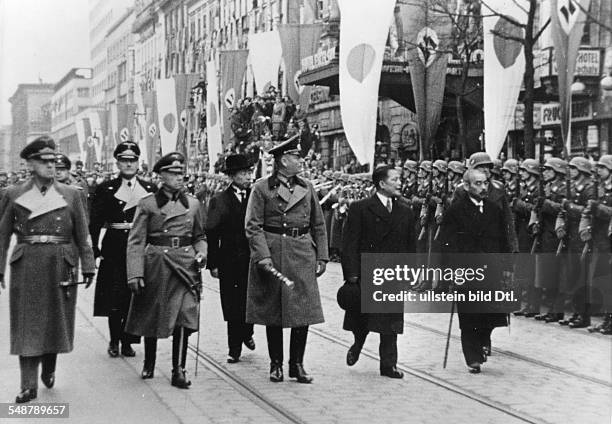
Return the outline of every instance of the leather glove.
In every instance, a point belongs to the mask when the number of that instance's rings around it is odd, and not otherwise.
[[[141,289],[144,289],[145,286],[143,278],[137,277],[139,278],[134,278],[128,281],[128,286],[129,288],[132,292],[133,293],[137,295],[140,293]]]
[[[85,273],[84,272],[83,277],[85,283],[85,287],[86,289],[90,287],[93,282],[94,278],[94,274],[92,273]]]
[[[261,260],[257,263],[257,265],[258,269],[263,270],[273,266],[273,264],[271,258],[265,258]]]
[[[207,259],[205,254],[201,252],[197,252],[195,256],[195,260],[198,265],[199,268],[201,269],[206,267],[206,265]]]
[[[316,277],[320,277],[326,270],[326,261],[320,260],[317,261],[316,270]]]

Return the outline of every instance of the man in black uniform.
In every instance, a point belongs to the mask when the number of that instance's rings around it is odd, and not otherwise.
[[[233,182],[226,190],[217,194],[210,200],[206,228],[207,239],[209,248],[207,266],[210,270],[212,277],[220,279],[220,293],[223,312],[227,327],[229,353],[227,363],[235,363],[239,361],[243,344],[251,350],[255,350],[255,343],[252,337],[253,333],[253,324],[245,323],[247,285],[249,268],[250,252],[244,229],[246,209],[252,178],[251,165],[245,155],[237,154],[226,157],[225,172]]]
[[[110,341],[107,351],[110,357],[117,357],[119,353],[119,342],[121,341],[121,355],[131,357],[136,356],[130,344],[140,340],[123,332],[131,298],[131,293],[127,285],[126,270],[126,247],[129,233],[138,201],[148,193],[155,191],[155,186],[136,177],[140,152],[139,146],[130,140],[117,145],[114,153],[120,173],[118,177],[97,186],[92,203],[90,229],[95,256],[101,258],[95,293],[94,316],[107,316],[110,330]],[[102,249],[97,248],[101,229],[106,225],[106,231],[102,244]]]

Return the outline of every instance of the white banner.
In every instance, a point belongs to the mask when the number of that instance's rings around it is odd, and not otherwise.
[[[215,60],[207,62],[206,68],[207,94],[206,103],[207,101],[206,114],[208,151],[210,170],[212,171],[215,164],[218,158],[218,154],[223,152],[222,140],[220,122],[221,119],[219,111],[219,98],[217,72]]]
[[[340,31],[339,73],[340,107],[343,125],[347,140],[360,164],[373,163],[374,155],[378,93],[385,45],[396,0],[337,0],[341,12]]]
[[[254,77],[256,88],[260,94],[267,90],[270,85],[277,87],[278,76],[282,55],[282,47],[279,32],[277,30],[265,32],[249,34],[249,57]]]
[[[172,152],[176,150],[176,146],[179,127],[177,113],[175,81],[173,77],[166,79],[161,79],[156,81],[157,103],[159,122],[159,130],[160,134],[162,155]]]
[[[484,90],[485,150],[493,158],[497,158],[503,147],[508,130],[514,118],[514,113],[520,90],[525,67],[525,59],[523,47],[520,42],[506,38],[502,35],[519,38],[523,38],[523,30],[497,14],[504,14],[511,17],[521,23],[526,23],[527,17],[525,12],[529,7],[527,0],[491,0],[483,4],[484,66]]]
[[[100,161],[102,157],[102,147],[104,143],[104,139],[107,126],[106,122],[102,123],[101,114],[105,115],[105,121],[107,120],[106,112],[101,111],[93,109],[89,114],[90,126],[91,124],[92,139],[97,160]]]

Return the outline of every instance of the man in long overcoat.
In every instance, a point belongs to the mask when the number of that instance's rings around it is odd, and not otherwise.
[[[57,354],[71,352],[73,348],[75,311],[77,292],[76,281],[80,258],[86,288],[90,285],[95,271],[93,252],[87,228],[87,215],[79,189],[55,182],[55,142],[50,138],[43,135],[26,146],[21,153],[22,159],[26,160],[32,175],[25,183],[8,188],[0,204],[0,287],[4,288],[3,272],[6,266],[10,239],[14,233],[18,239],[9,261],[11,273],[10,290],[10,354],[19,355],[21,375],[21,391],[16,400],[19,404],[37,398],[37,382],[38,364],[42,362],[41,379],[48,389],[54,386]]]
[[[220,279],[220,292],[222,308],[227,327],[229,353],[227,361],[231,363],[238,362],[241,354],[243,342],[251,351],[256,347],[253,338],[253,324],[246,323],[246,299],[250,252],[244,229],[247,202],[249,197],[252,178],[251,165],[244,154],[229,155],[226,159],[225,173],[229,175],[232,182],[228,188],[214,196],[210,201],[207,216],[206,230],[208,246],[207,268],[209,268],[212,276]]]
[[[137,144],[130,141],[120,143],[115,149],[114,154],[120,173],[118,177],[103,183],[97,186],[92,202],[90,229],[95,256],[101,258],[96,284],[94,304],[94,316],[108,316],[110,339],[107,351],[110,357],[117,357],[119,353],[119,343],[121,340],[121,354],[130,358],[136,355],[130,343],[137,343],[140,339],[124,332],[131,296],[127,283],[126,268],[126,253],[128,236],[139,200],[149,193],[157,190],[155,186],[137,177],[140,150]],[[102,227],[106,228],[101,250],[97,247]]]
[[[466,195],[455,200],[445,214],[441,229],[440,237],[444,254],[471,254],[496,253],[505,254],[510,252],[511,248],[507,234],[503,211],[498,205],[487,198],[489,191],[489,182],[486,174],[476,169],[470,169],[465,173],[463,186]],[[479,373],[481,365],[486,361],[487,352],[490,348],[492,331],[495,327],[508,326],[507,313],[479,312],[465,304],[457,303],[462,346],[466,363],[472,373]],[[507,255],[499,255],[499,261],[492,261],[487,272],[488,287],[501,286],[501,280],[512,269],[512,264],[502,259]]]
[[[297,176],[304,164],[297,135],[269,151],[275,158],[275,171],[270,177],[259,180],[253,186],[247,207],[245,226],[251,252],[247,298],[246,316],[247,322],[266,326],[269,355],[271,360],[270,379],[274,382],[283,381],[283,328],[292,328],[290,345],[289,376],[294,377],[301,383],[310,383],[313,379],[304,371],[303,360],[309,326],[324,321],[316,278],[324,273],[328,258],[327,240],[324,219],[315,190],[310,182]],[[293,286],[283,283],[280,279],[271,277],[274,268],[293,282]]]
[[[128,239],[127,252],[127,273],[128,285],[134,294],[130,306],[125,329],[127,333],[145,337],[145,353],[144,366],[141,375],[143,379],[153,378],[156,358],[157,339],[173,336],[172,364],[173,368],[171,385],[187,389],[191,383],[184,375],[189,334],[199,329],[200,272],[198,264],[205,267],[207,245],[204,231],[205,213],[203,206],[196,198],[185,193],[184,188],[185,157],[176,151],[162,157],[155,165],[153,171],[160,174],[163,184],[161,189],[144,197],[139,201]]]
[[[345,280],[352,284],[359,284],[361,276],[361,253],[412,253],[416,252],[415,219],[411,207],[405,202],[397,200],[401,197],[401,181],[399,172],[390,166],[384,165],[376,168],[372,176],[373,183],[376,188],[376,193],[368,198],[352,203],[349,209],[343,235],[342,252],[342,267]],[[349,366],[355,365],[367,336],[370,331],[380,333],[380,374],[392,378],[403,378],[403,373],[397,369],[397,335],[403,333],[403,311],[392,313],[363,313],[346,311],[343,328],[354,333],[355,342],[348,351],[346,361]]]

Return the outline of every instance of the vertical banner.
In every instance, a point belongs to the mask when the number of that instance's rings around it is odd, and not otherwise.
[[[484,91],[485,151],[493,158],[497,158],[503,147],[509,127],[513,119],[525,68],[525,57],[522,43],[504,36],[521,39],[524,37],[522,28],[511,23],[500,14],[507,16],[518,23],[525,24],[527,19],[526,11],[529,6],[526,0],[489,0],[483,7],[484,63]]]
[[[105,139],[108,134],[108,112],[100,109],[92,109],[89,114],[89,120],[91,127],[93,149],[93,153],[95,153],[95,159],[93,162],[102,162],[102,152]],[[90,148],[88,145],[88,153]]]
[[[199,82],[199,78],[197,74],[179,74],[174,76],[177,113],[179,125],[175,149],[185,155],[186,159],[188,159],[188,148],[189,140],[187,139],[189,134],[189,126],[191,118],[191,111],[189,107],[192,88]]]
[[[294,24],[285,24],[279,26],[279,31],[282,49],[282,55],[285,66],[285,76],[287,84],[289,97],[293,100],[295,104],[304,104],[303,99],[305,97],[309,98],[311,86],[306,87],[300,86],[298,79],[301,73],[301,62],[303,58],[315,54],[317,50],[321,34],[324,28],[323,24],[298,25]]]
[[[208,150],[210,169],[213,170],[219,154],[223,152],[221,132],[220,126],[219,105],[218,85],[216,65],[214,59],[206,63],[206,69],[207,91],[206,97],[207,107],[206,109],[207,113],[207,134]]]
[[[590,0],[551,0],[551,30],[554,47],[554,55],[556,60],[558,73],[558,85],[560,108],[562,137],[568,154],[571,154],[571,87],[573,83],[576,61],[586,19],[586,15],[583,10],[589,10]]]
[[[340,108],[344,130],[349,144],[360,164],[372,163],[374,158],[375,137],[378,94],[385,44],[396,0],[379,0],[375,2],[367,0],[337,0],[341,12],[340,31],[339,76]]]
[[[146,141],[146,112],[144,104],[144,84],[134,84],[135,91],[134,98],[136,106],[136,112],[134,118],[134,140],[139,146],[141,152],[140,161],[141,162],[147,163],[148,153],[148,147]]]
[[[146,145],[146,154],[142,151],[143,156],[150,169],[151,169],[158,159],[161,149],[159,123],[157,111],[156,92],[154,91],[148,91],[143,94],[143,101],[146,123],[144,134],[145,138],[144,144]]]
[[[83,125],[83,129],[86,142],[85,143],[85,150],[81,158],[84,164],[85,170],[90,170],[94,169],[94,163],[99,160],[96,155],[95,142],[93,135],[91,123],[89,118],[83,118],[81,121]]]
[[[249,34],[249,55],[257,92],[262,93],[269,89],[270,85],[275,86],[277,85],[279,69],[282,55],[282,50],[279,32],[275,31],[262,32]]]
[[[242,85],[245,75],[248,54],[248,50],[231,50],[221,51],[219,55],[221,86],[221,97],[223,121],[223,140],[224,144],[229,143],[233,137],[233,133],[231,127],[231,111],[237,104],[240,99],[242,90]]]
[[[75,118],[75,124],[79,149],[80,160],[82,160],[85,164],[86,148],[87,140],[85,134],[84,122],[85,117],[82,115],[77,115]]]
[[[446,71],[449,54],[444,52],[448,47],[450,40],[452,26],[449,17],[443,13],[437,12],[435,6],[428,0],[401,5],[399,14],[404,32],[404,38],[409,49],[408,56],[411,82],[414,98],[421,143],[420,150],[422,157],[429,155],[429,150],[439,124],[444,94],[446,78]]]
[[[179,127],[177,112],[176,93],[175,82],[173,78],[161,79],[156,81],[157,101],[157,113],[159,120],[159,135],[161,139],[161,151],[162,155],[175,151]]]

